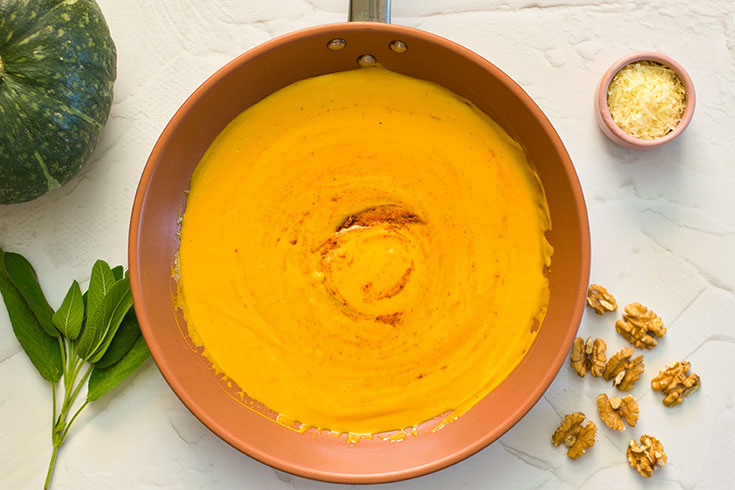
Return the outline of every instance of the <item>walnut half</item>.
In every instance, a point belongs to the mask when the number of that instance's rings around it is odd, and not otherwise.
[[[653,390],[660,391],[666,395],[662,402],[669,407],[682,403],[684,398],[698,389],[701,385],[701,381],[698,375],[693,373],[687,375],[691,366],[689,362],[675,362],[670,364],[655,377],[651,380],[651,386]]]
[[[637,348],[651,349],[657,345],[657,337],[662,339],[666,332],[662,319],[651,310],[639,303],[631,303],[625,307],[625,313],[622,320],[620,319],[616,321],[615,326],[616,331]]]
[[[663,446],[658,439],[649,435],[642,435],[640,439],[640,445],[634,440],[630,441],[627,451],[627,459],[631,466],[642,476],[647,478],[652,476],[654,470],[667,464],[667,458]]]
[[[598,408],[602,421],[613,430],[622,431],[626,429],[623,420],[631,427],[635,426],[637,422],[639,414],[639,408],[638,404],[630,394],[621,399],[617,397],[608,398],[607,394],[603,393],[598,396],[597,401]]]
[[[615,299],[602,285],[592,284],[588,288],[586,304],[595,310],[596,314],[601,315],[607,312],[611,312],[617,310],[617,303]]]
[[[586,450],[594,445],[597,430],[596,425],[590,420],[586,425],[582,425],[586,417],[582,412],[576,412],[566,416],[552,436],[552,445],[559,446],[562,442],[569,448],[567,452],[568,457],[572,459],[578,459]]]
[[[589,336],[585,342],[581,337],[577,337],[573,343],[572,350],[569,357],[572,367],[580,377],[584,377],[588,369],[593,377],[600,377],[604,369],[606,361],[606,344],[602,339],[598,338],[593,341]]]
[[[643,355],[639,355],[637,358],[631,359],[634,353],[633,349],[629,347],[625,347],[611,357],[606,364],[603,374],[603,378],[608,381],[612,380],[615,387],[622,391],[628,391],[632,389],[636,381],[639,379],[645,368],[643,361]]]

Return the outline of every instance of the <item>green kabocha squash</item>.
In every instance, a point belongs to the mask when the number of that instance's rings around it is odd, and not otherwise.
[[[116,75],[116,50],[102,12],[94,0],[0,0],[0,205],[28,201],[64,184],[76,175],[90,157],[109,115]]]

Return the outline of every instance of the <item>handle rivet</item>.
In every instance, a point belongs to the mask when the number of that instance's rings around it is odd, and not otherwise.
[[[377,62],[377,60],[373,55],[369,54],[364,54],[359,57],[357,61],[360,66],[365,67],[374,66]]]
[[[394,52],[400,54],[405,53],[407,50],[407,46],[405,42],[398,40],[393,40],[389,45],[390,49]]]
[[[345,48],[346,44],[345,40],[340,38],[336,38],[331,40],[327,43],[327,45],[328,49],[332,51],[337,51],[341,50]]]

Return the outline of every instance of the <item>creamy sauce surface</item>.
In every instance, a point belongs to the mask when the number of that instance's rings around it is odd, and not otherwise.
[[[235,118],[213,142],[193,174],[181,230],[178,298],[191,339],[204,346],[204,356],[248,395],[288,420],[341,433],[372,434],[412,427],[444,414],[449,421],[468,410],[507,377],[529,348],[545,315],[550,292],[544,269],[550,265],[552,250],[544,235],[551,225],[543,190],[522,149],[497,124],[470,103],[439,86],[377,67],[326,75],[297,82],[269,96]]]

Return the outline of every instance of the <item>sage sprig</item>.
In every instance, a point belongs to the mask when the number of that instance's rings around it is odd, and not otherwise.
[[[69,429],[87,404],[98,399],[138,368],[150,355],[140,330],[132,303],[129,279],[122,266],[112,268],[100,259],[93,266],[88,291],[83,294],[78,283],[73,281],[60,307],[55,312],[46,299],[32,265],[20,254],[3,252],[0,248],[0,290],[7,308],[12,328],[21,346],[43,378],[51,383],[53,419],[51,434],[53,449],[44,487],[48,490],[59,449],[68,435]],[[85,383],[87,383],[86,400],[72,412],[75,401]],[[64,396],[57,396],[57,390]],[[62,400],[57,405],[57,397]]]

